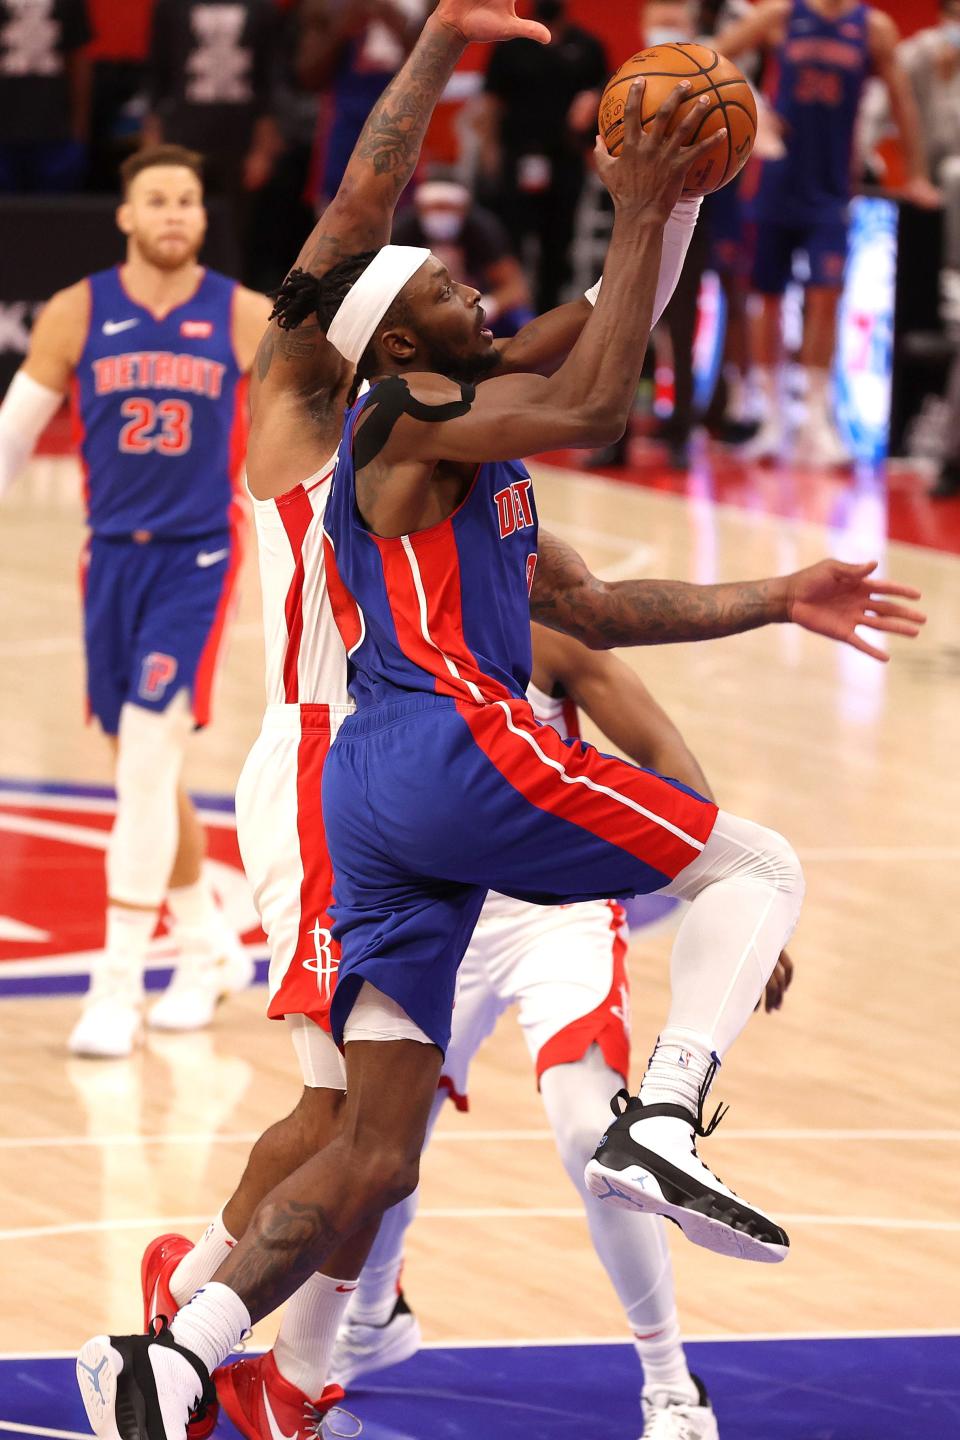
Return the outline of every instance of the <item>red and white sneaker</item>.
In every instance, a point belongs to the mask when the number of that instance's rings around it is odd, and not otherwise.
[[[170,1289],[170,1281],[181,1260],[193,1247],[193,1242],[181,1235],[171,1233],[158,1237],[148,1244],[141,1261],[141,1285],[144,1309],[144,1330],[149,1332],[157,1315],[165,1316],[169,1324],[180,1308]],[[188,1440],[208,1440],[217,1423],[219,1406],[212,1399],[205,1408],[202,1418],[192,1418],[187,1427]]]
[[[144,1331],[148,1330],[155,1317],[159,1314],[167,1317],[168,1322],[172,1321],[180,1307],[169,1288],[173,1274],[182,1259],[193,1247],[193,1242],[181,1235],[172,1233],[160,1236],[149,1243],[144,1252],[141,1263],[141,1284],[144,1308]]]
[[[285,1440],[324,1440],[328,1436],[351,1437],[360,1433],[360,1422],[339,1407],[345,1392],[337,1385],[327,1385],[319,1399],[312,1400],[279,1373],[272,1351],[260,1356],[245,1358],[217,1370],[213,1377],[221,1407],[246,1440],[275,1440],[282,1435]],[[356,1429],[325,1430],[325,1421],[334,1412],[353,1421]]]

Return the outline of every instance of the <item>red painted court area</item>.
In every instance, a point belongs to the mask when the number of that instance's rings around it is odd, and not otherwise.
[[[692,466],[686,471],[668,469],[664,447],[649,439],[631,443],[630,464],[591,471],[617,482],[791,519],[811,522],[844,532],[861,531],[872,537],[907,543],[960,555],[960,498],[933,501],[928,494],[931,478],[907,462],[895,461],[883,467],[860,467],[855,470],[810,470],[798,465],[745,464],[734,452],[705,439],[695,445]],[[575,470],[585,468],[582,453],[560,450],[537,458]]]

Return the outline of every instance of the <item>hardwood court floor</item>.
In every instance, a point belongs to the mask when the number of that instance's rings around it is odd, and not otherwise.
[[[605,575],[664,574],[705,581],[791,569],[830,551],[848,559],[879,555],[887,572],[923,588],[930,621],[921,641],[896,643],[889,667],[783,626],[709,645],[653,649],[628,655],[686,732],[726,806],[784,830],[805,860],[809,896],[795,943],[796,984],[781,1015],[754,1019],[714,1089],[733,1108],[706,1151],[721,1176],[785,1221],[795,1248],[784,1267],[747,1266],[711,1256],[671,1236],[683,1326],[692,1334],[955,1328],[959,1325],[960,1199],[955,1043],[960,1017],[957,995],[958,725],[960,558],[887,541],[882,500],[856,490],[820,524],[630,486],[540,468],[537,497],[545,522],[570,537]],[[231,1190],[251,1139],[296,1097],[298,1085],[284,1029],[262,1020],[264,991],[255,990],[224,1007],[211,1034],[154,1039],[134,1061],[113,1066],[67,1060],[61,1047],[77,1003],[66,998],[0,1001],[0,1079],[4,1094],[0,1166],[0,1350],[68,1348],[94,1329],[138,1325],[137,1268],[143,1243],[162,1228],[197,1233]],[[446,1114],[425,1165],[421,1215],[410,1242],[406,1287],[431,1340],[614,1336],[624,1333],[614,1296],[590,1248],[576,1198],[553,1153],[523,1047],[509,1018],[474,1066],[471,1115]],[[0,512],[0,775],[107,783],[110,774],[101,738],[81,725],[82,670],[75,577],[80,525],[72,461],[39,461]],[[187,778],[199,790],[229,792],[257,726],[262,694],[255,569],[251,557],[213,728],[195,741]],[[665,1005],[668,934],[641,935],[631,949],[637,1061],[646,1057]],[[70,875],[50,876],[58,905],[71,906]]]

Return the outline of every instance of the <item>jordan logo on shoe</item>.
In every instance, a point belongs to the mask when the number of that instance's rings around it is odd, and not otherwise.
[[[98,1398],[102,1401],[104,1398],[100,1383],[100,1375],[104,1367],[108,1365],[108,1358],[104,1356],[95,1368],[88,1365],[83,1360],[78,1360],[78,1366],[87,1372],[91,1385],[95,1388]]]
[[[266,1384],[262,1383],[262,1387],[264,1407],[272,1440],[297,1440],[298,1432],[296,1428],[289,1436],[283,1432],[276,1419],[269,1401]]]

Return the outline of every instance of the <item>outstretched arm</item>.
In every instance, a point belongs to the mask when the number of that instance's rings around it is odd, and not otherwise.
[[[318,221],[293,264],[319,277],[348,256],[380,247],[389,242],[396,203],[414,173],[432,113],[468,41],[494,41],[523,36],[545,42],[550,34],[541,24],[516,18],[514,0],[440,0],[407,60],[373,108],[363,128],[336,196]],[[328,388],[335,389],[345,366],[313,319],[293,331],[281,330],[274,320],[267,328],[256,361],[256,388],[268,380],[271,387],[301,386],[308,375],[312,389],[318,388],[317,368],[329,365]]]
[[[553,536],[541,531],[538,562],[531,597],[531,617],[550,627],[572,635],[594,650],[622,645],[665,644],[719,638],[770,624],[791,621],[811,631],[848,644],[880,661],[890,658],[858,633],[858,626],[914,638],[927,617],[896,600],[919,600],[920,592],[913,588],[869,579],[877,562],[855,565],[829,559],[787,576],[704,586],[675,581],[653,580],[601,581],[571,546]]]

